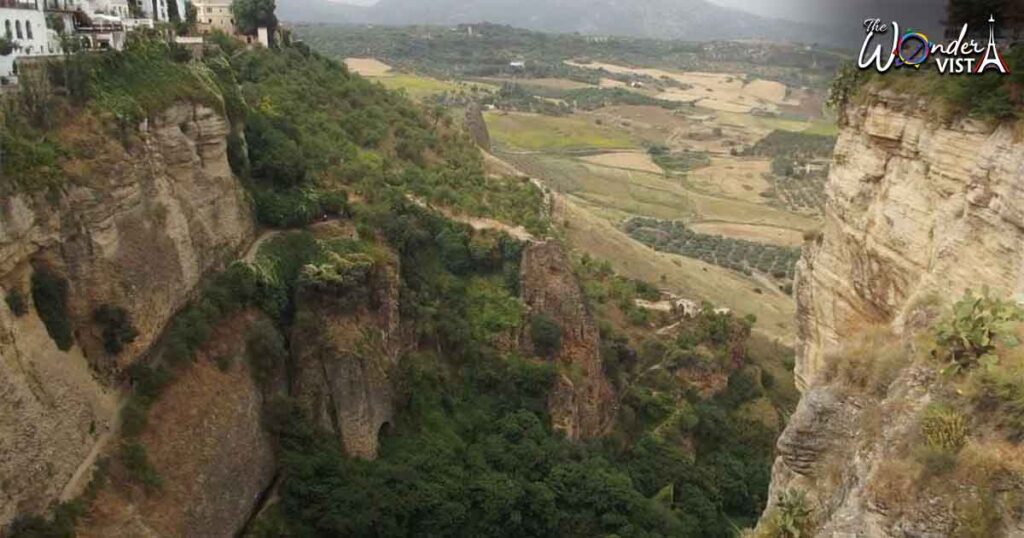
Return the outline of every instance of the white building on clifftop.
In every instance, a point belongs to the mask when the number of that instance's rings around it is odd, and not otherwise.
[[[12,50],[0,50],[0,84],[14,81],[15,62],[18,58],[50,55],[60,53],[59,44],[55,32],[48,30],[45,15],[39,0],[0,0],[0,35],[9,43],[13,44]]]

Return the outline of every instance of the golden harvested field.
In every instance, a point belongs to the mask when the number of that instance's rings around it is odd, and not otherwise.
[[[662,168],[653,162],[652,158],[648,153],[636,151],[634,152],[621,152],[605,153],[581,158],[585,162],[612,168],[618,168],[658,174],[664,173]]]
[[[372,58],[346,58],[344,61],[349,70],[360,75],[367,77],[379,77],[388,75],[391,71],[391,66],[376,59]]]
[[[803,242],[803,236],[801,231],[770,226],[740,224],[721,222],[701,222],[688,226],[693,230],[697,232],[717,235],[782,246],[799,247]]]
[[[660,99],[682,102],[694,102],[702,107],[729,112],[748,113],[756,108],[775,112],[780,104],[794,105],[799,103],[793,99],[787,100],[788,88],[783,84],[775,81],[755,80],[748,81],[746,76],[741,74],[692,72],[677,72],[658,69],[636,68],[606,63],[581,63],[566,61],[567,65],[590,69],[602,69],[610,73],[647,76],[657,79],[669,79],[688,86],[687,88],[669,88],[655,96]]]
[[[699,191],[703,192],[753,203],[762,203],[766,200],[759,194],[770,188],[770,184],[764,179],[763,175],[769,172],[771,163],[770,159],[752,158],[733,158],[713,157],[709,166],[689,171],[686,176],[687,182]]]

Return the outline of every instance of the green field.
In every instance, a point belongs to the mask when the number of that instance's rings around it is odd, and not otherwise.
[[[379,82],[389,89],[403,91],[412,99],[420,100],[445,93],[456,93],[460,91],[468,91],[474,86],[484,89],[492,90],[496,88],[485,84],[445,81],[423,76],[402,73],[400,74],[377,77],[366,77],[371,80]]]
[[[498,145],[522,150],[556,152],[561,151],[595,149],[619,149],[634,148],[637,144],[625,130],[610,126],[597,124],[594,120],[581,116],[548,116],[520,113],[502,113],[490,112],[484,115],[492,138]]]

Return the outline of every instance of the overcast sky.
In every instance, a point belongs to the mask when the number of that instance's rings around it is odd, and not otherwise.
[[[717,4],[735,8],[761,15],[807,22],[828,23],[844,23],[851,18],[857,20],[873,16],[882,17],[895,14],[910,18],[919,15],[922,19],[931,20],[939,19],[946,0],[762,0],[709,0]]]
[[[886,21],[897,20],[905,27],[909,25],[927,29],[934,26],[936,22],[942,19],[943,11],[946,0],[708,0],[717,4],[742,10],[763,16],[842,27],[852,25],[859,28],[862,20],[869,17],[879,17]],[[377,0],[334,0],[345,3],[361,5],[373,5]],[[428,3],[432,0],[421,0]]]

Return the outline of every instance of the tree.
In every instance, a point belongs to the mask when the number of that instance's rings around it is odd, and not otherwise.
[[[997,31],[1011,35],[1015,38],[1019,36],[1024,26],[1024,1],[1020,0],[948,0],[946,8],[946,21],[947,33],[952,36],[958,35],[963,24],[968,24],[970,36],[988,36],[988,21],[990,16],[995,16],[997,23]]]
[[[275,13],[276,7],[275,0],[233,0],[231,10],[236,22],[236,27],[239,32],[245,34],[254,34],[259,27],[266,27],[271,34],[277,27],[278,21]]]
[[[0,56],[7,56],[20,48],[18,44],[6,37],[0,36]]]
[[[543,356],[550,356],[557,352],[561,347],[562,336],[561,329],[554,319],[544,314],[542,314],[531,317],[530,334],[536,353]]]

